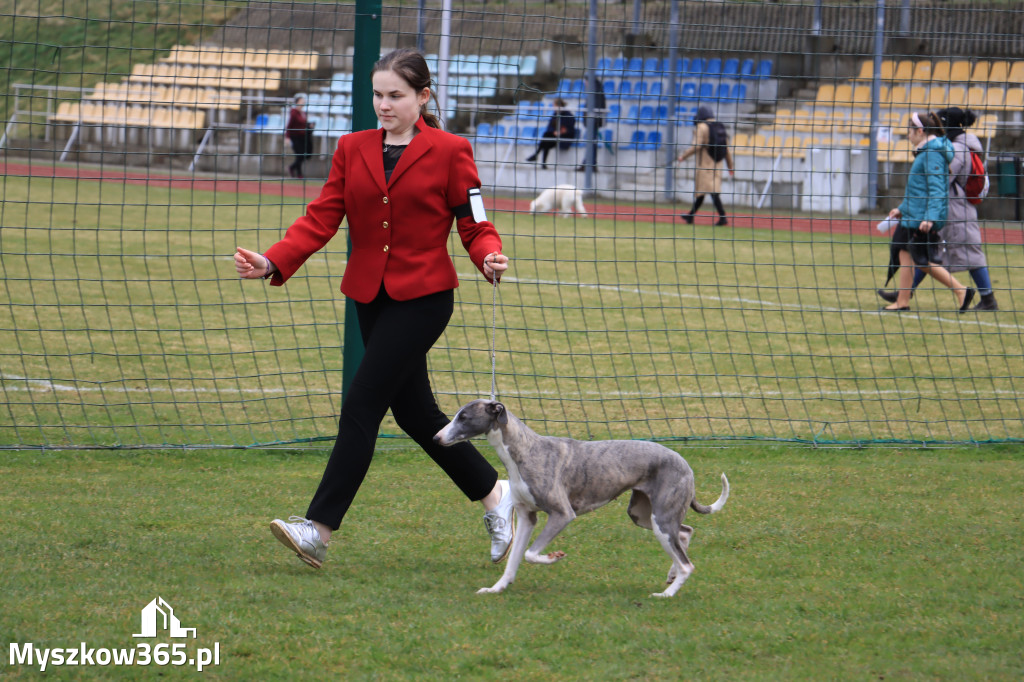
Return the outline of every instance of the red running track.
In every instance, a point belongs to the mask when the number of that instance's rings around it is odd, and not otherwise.
[[[135,171],[106,168],[81,167],[30,163],[0,162],[0,171],[6,176],[27,176],[49,178],[63,178],[202,191],[278,196],[299,197],[311,200],[319,194],[322,180],[297,181],[283,178],[231,179],[198,177],[191,175],[155,174],[145,170]],[[880,210],[878,216],[870,219],[789,216],[782,214],[738,213],[729,215],[730,227],[809,233],[824,233],[854,236],[879,236],[874,226],[884,215]],[[623,221],[671,223],[681,222],[677,214],[662,208],[591,202],[588,211],[592,216]],[[1024,230],[984,227],[983,238],[984,243],[1024,244]],[[490,202],[495,211],[528,211],[530,197],[519,200],[497,197]],[[710,210],[696,216],[696,224],[711,226],[716,216]]]

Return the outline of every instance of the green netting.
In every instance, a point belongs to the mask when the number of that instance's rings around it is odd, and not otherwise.
[[[825,443],[1009,441],[1024,438],[1020,394],[1024,373],[1017,295],[1022,240],[1020,187],[1024,98],[1024,9],[1014,2],[888,2],[880,37],[875,24],[883,2],[456,3],[447,15],[438,3],[383,5],[381,45],[421,47],[435,73],[447,127],[473,141],[488,206],[513,262],[496,300],[453,236],[451,248],[461,280],[454,319],[430,356],[433,383],[444,411],[491,392],[492,317],[496,316],[497,395],[539,432],[583,438],[774,439]],[[0,1],[0,110],[4,127],[0,147],[0,448],[227,447],[309,443],[334,437],[341,397],[345,302],[337,291],[347,255],[343,232],[282,289],[236,279],[230,258],[236,245],[266,249],[318,193],[334,146],[367,94],[352,92],[355,5],[329,3],[65,1],[60,3]],[[959,312],[952,292],[928,278],[905,313],[880,312],[889,241],[874,226],[902,198],[912,155],[906,136],[909,114],[953,105],[972,108],[993,188],[978,210],[997,311]],[[701,105],[711,107],[729,132],[736,173],[720,187],[729,225],[718,226],[709,196],[691,226],[678,217],[691,208],[695,187],[694,160],[672,161],[692,144],[694,114]],[[290,178],[283,121],[293,94],[306,92],[318,132],[304,182]],[[577,118],[577,138],[531,162],[557,96]],[[557,184],[584,189],[586,216],[529,211],[530,201]],[[967,270],[954,273],[962,285],[977,286]],[[603,94],[599,127],[585,113],[599,106]],[[385,435],[401,435],[389,420]]]

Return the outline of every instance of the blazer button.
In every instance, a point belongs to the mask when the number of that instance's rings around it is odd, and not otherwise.
[[[384,196],[383,199],[383,203],[386,204],[390,201],[389,200],[387,196]]]
[[[384,252],[388,252],[389,251],[389,247],[388,245],[384,245],[383,250]]]
[[[386,229],[390,226],[389,225],[388,221],[383,221],[382,227],[385,229]]]

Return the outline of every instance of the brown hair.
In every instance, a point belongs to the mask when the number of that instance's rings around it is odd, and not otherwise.
[[[944,136],[945,131],[939,117],[934,112],[915,112],[922,124],[922,128],[926,135]]]
[[[436,95],[431,86],[432,82],[429,68],[423,55],[415,49],[407,48],[399,48],[383,56],[375,63],[371,71],[371,75],[381,71],[392,71],[402,78],[417,94],[426,88],[431,88],[431,98],[437,103]],[[421,106],[421,114],[426,124],[432,127],[440,129],[441,123],[437,116],[428,110],[429,101]]]

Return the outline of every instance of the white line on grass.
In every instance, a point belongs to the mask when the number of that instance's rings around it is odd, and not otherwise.
[[[739,297],[726,297],[716,296],[708,293],[694,294],[626,286],[588,283],[554,280],[517,278],[513,276],[502,277],[503,282],[552,286],[562,286],[655,296],[663,296],[673,298],[717,301],[721,303],[738,303],[766,307],[774,306],[779,308],[812,312],[837,313],[865,313],[875,315],[890,315],[880,310],[867,310],[856,308],[813,307],[805,304],[794,304]],[[1020,331],[1024,329],[1024,325],[990,322],[959,316],[950,318],[939,314],[933,315],[903,311],[900,315],[926,320],[950,323],[957,322],[962,324]],[[463,273],[457,275],[462,279],[470,279],[474,275]]]
[[[892,389],[888,390],[823,390],[794,392],[776,391],[758,391],[754,393],[724,392],[691,392],[654,394],[641,391],[618,391],[592,390],[570,393],[563,390],[541,391],[520,391],[513,394],[519,398],[537,398],[557,396],[567,399],[581,399],[597,397],[608,397],[622,399],[643,398],[652,400],[677,398],[686,399],[757,399],[767,397],[788,399],[827,398],[866,398],[892,396],[905,396],[909,399],[916,399],[921,393]],[[173,388],[166,386],[138,388],[107,386],[80,386],[56,383],[43,379],[31,379],[14,375],[0,375],[4,391],[10,392],[41,391],[86,393],[97,392],[116,394],[140,394],[167,393],[188,395],[202,393],[221,394],[281,394],[294,397],[307,397],[311,392],[304,390],[289,390],[281,388],[225,388],[211,389],[199,387],[187,388]],[[1019,391],[1003,390],[982,391],[970,389],[957,389],[957,395],[981,398],[1018,398],[1023,395]],[[324,395],[335,395],[337,391],[326,390]],[[6,382],[24,383],[24,386],[11,385]]]

